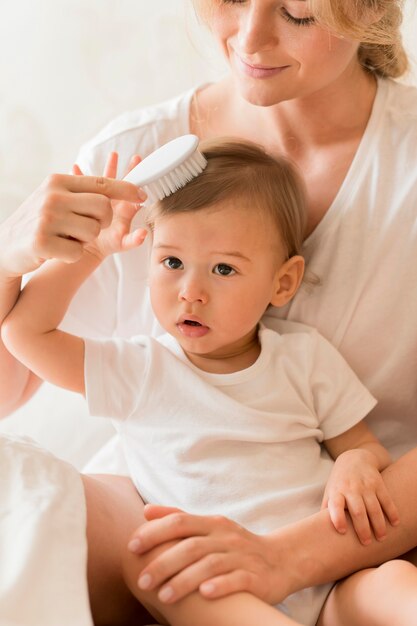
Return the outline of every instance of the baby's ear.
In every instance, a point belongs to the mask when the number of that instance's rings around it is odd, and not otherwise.
[[[274,282],[274,291],[271,299],[271,303],[273,306],[280,307],[288,303],[293,297],[297,291],[302,280],[304,273],[305,262],[303,257],[296,255],[289,259],[277,270]]]

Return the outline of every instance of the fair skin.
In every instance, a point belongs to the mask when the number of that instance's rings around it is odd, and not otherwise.
[[[218,205],[211,210],[177,214],[156,220],[154,227],[150,274],[151,300],[154,312],[162,326],[178,340],[191,362],[201,369],[215,373],[228,373],[249,367],[259,356],[260,349],[257,339],[257,324],[270,303],[282,303],[289,299],[297,288],[302,276],[303,260],[297,256],[285,262],[284,251],[276,249],[277,238],[267,231],[252,212],[237,201],[235,206]],[[202,324],[198,326],[186,324],[183,319]],[[273,234],[277,229],[271,224]]]
[[[303,277],[304,261],[299,255],[287,259],[277,228],[270,217],[260,220],[249,200],[247,207],[239,200],[220,203],[209,209],[158,217],[153,222],[150,273],[150,290],[153,309],[161,325],[177,339],[191,363],[200,369],[218,374],[238,371],[253,365],[260,353],[257,332],[258,323],[268,305],[283,306],[293,297]],[[23,290],[17,303],[2,325],[2,336],[9,350],[39,376],[62,387],[85,394],[84,369],[84,341],[58,329],[72,297],[83,281],[110,253],[126,251],[141,243],[146,233],[140,230],[130,233],[130,219],[121,223],[119,214],[107,229],[102,230],[98,238],[85,246],[81,259],[72,264],[53,261],[45,265]],[[338,437],[325,441],[325,446],[336,462],[326,487],[323,503],[328,509],[335,528],[342,533],[346,531],[345,508],[349,511],[360,539],[366,544],[372,530],[379,539],[387,534],[384,513],[393,525],[398,523],[398,514],[379,473],[390,463],[389,456],[362,421]],[[198,595],[183,602],[180,608],[161,603],[168,588],[149,592],[149,580],[142,574],[137,582],[139,559],[126,555],[126,548],[121,555],[124,575],[131,592],[160,619],[164,617],[175,625],[177,612],[183,621],[183,609],[192,603],[194,620],[216,618],[223,604],[227,609],[228,621],[236,612],[236,621],[249,613],[263,615],[272,624],[292,623],[282,615],[257,602],[244,596],[238,608],[232,609],[235,598],[208,606]],[[138,496],[132,491],[131,498],[136,502]]]
[[[339,46],[340,40],[315,25],[298,25],[288,22],[280,11],[284,9],[296,18],[303,17],[304,3],[298,0],[277,3],[271,0],[254,0],[250,2],[212,5],[211,30],[225,51],[228,45],[253,64],[268,65],[291,60],[299,70],[295,89],[290,94],[285,71],[268,79],[244,76],[233,63],[229,66],[232,78],[209,86],[199,91],[193,105],[190,121],[192,131],[204,139],[220,135],[232,135],[253,140],[267,147],[271,152],[284,153],[297,163],[307,182],[309,233],[319,223],[333,201],[346,175],[367,124],[376,92],[375,79],[360,68],[356,55],[357,43],[345,41],[347,47]],[[167,510],[154,507],[146,509],[146,518],[156,520],[142,528],[143,553],[166,541],[195,536],[200,538],[201,561],[195,563],[192,579],[186,567],[182,573],[173,569],[169,549],[165,559],[149,565],[156,585],[168,578],[174,591],[172,602],[196,591],[209,599],[240,591],[246,591],[271,603],[302,587],[334,580],[358,569],[379,563],[403,553],[417,544],[417,508],[409,505],[417,488],[417,451],[412,451],[383,472],[384,480],[399,510],[401,525],[394,529],[388,525],[386,540],[373,542],[365,548],[358,542],[350,524],[345,535],[333,531],[327,509],[291,527],[277,531],[274,542],[265,549],[256,537],[229,522],[219,523],[218,518],[195,518],[184,514],[166,515]],[[69,188],[65,176],[48,181],[13,217],[2,225],[0,236],[0,256],[1,320],[10,311],[19,293],[21,272],[37,269],[43,258],[63,259],[62,240],[74,250],[79,250],[78,242],[91,240],[89,221],[80,218],[77,196],[88,190],[81,214],[102,225],[95,211],[96,202],[107,215],[110,207],[106,200],[108,195],[135,202],[133,190],[125,183],[115,191],[114,183],[107,181],[109,191],[103,194],[103,185],[92,181],[89,189]],[[114,564],[122,541],[127,542],[136,525],[131,509],[119,495],[123,489],[130,491],[123,478],[98,480],[83,476],[88,512],[90,596],[96,623],[117,623],[125,625],[130,623],[125,592],[115,593],[124,585],[116,569],[111,586],[102,574],[103,543],[95,539],[105,532],[108,517],[101,512],[105,507],[129,522],[110,534],[118,540],[107,544],[109,562]],[[26,402],[42,382],[1,345],[0,354],[0,402],[2,415],[6,415]],[[191,562],[186,542],[182,542],[181,562],[184,567]],[[213,553],[222,554],[222,562],[214,567],[206,557]],[[150,622],[137,607],[136,625]],[[144,509],[138,500],[134,509],[137,519]],[[116,175],[112,165],[106,173],[110,178]],[[116,479],[119,486],[117,490],[110,488]],[[75,240],[67,240],[75,232]]]

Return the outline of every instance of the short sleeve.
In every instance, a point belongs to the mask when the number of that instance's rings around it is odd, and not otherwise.
[[[142,390],[145,385],[150,357],[150,338],[143,336],[139,336],[129,340],[119,339],[100,340],[90,339],[85,340],[85,359],[84,363],[86,398],[90,414],[94,416],[110,417],[123,420],[130,416],[140,401]]]
[[[325,440],[338,436],[352,427],[364,418],[376,405],[376,400],[361,382],[340,353],[323,337],[318,332],[310,333],[313,351],[313,357],[311,361],[310,382],[312,393],[312,402]]]

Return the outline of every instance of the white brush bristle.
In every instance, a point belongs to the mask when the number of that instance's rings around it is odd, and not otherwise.
[[[149,199],[152,203],[162,199],[168,196],[184,186],[203,171],[207,164],[205,157],[197,150],[182,163],[167,174],[150,183],[144,185],[144,187]]]

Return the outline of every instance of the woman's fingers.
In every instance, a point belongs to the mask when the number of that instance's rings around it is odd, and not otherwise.
[[[135,203],[142,202],[146,199],[146,194],[141,189],[126,181],[98,176],[89,176],[58,174],[53,174],[46,179],[43,184],[43,188],[49,190],[57,189],[74,193],[90,193],[99,194],[111,199],[124,200]]]
[[[128,182],[120,180],[115,180],[111,178],[91,176],[84,176],[78,166],[74,164],[73,169],[75,175],[57,174],[51,175],[44,180],[36,195],[50,202],[56,201],[57,209],[59,209],[58,201],[63,198],[68,198],[72,199],[76,198],[78,194],[88,194],[91,196],[101,196],[110,200],[125,200],[132,203],[143,202],[147,196],[141,189]],[[88,204],[84,213],[89,210]]]
[[[180,508],[166,506],[160,505],[150,504],[146,504],[144,508],[144,514],[145,518],[149,521],[160,518],[164,517],[172,513],[179,512],[183,512]]]
[[[139,204],[146,200],[146,194],[131,183],[106,177],[83,176],[79,167],[74,165],[74,175],[56,174],[49,176],[21,206],[5,220],[2,226],[2,249],[0,253],[0,264],[4,273],[11,276],[18,276],[32,271],[39,267],[46,259],[55,258],[68,261],[68,246],[62,244],[61,239],[83,243],[91,240],[91,236],[98,231],[97,227],[80,217],[96,220],[100,230],[111,224],[113,213],[111,201],[116,200],[127,201],[132,207],[130,215],[135,213]],[[75,252],[75,257],[79,259],[79,248],[71,243],[69,249]],[[114,156],[107,170],[111,174],[114,167]],[[139,234],[128,240],[129,246]],[[65,252],[62,257],[63,248]]]
[[[133,535],[129,544],[129,549],[137,553],[144,553],[162,544],[175,540],[183,539],[187,537],[194,537],[208,535],[216,525],[221,523],[222,518],[190,515],[182,512],[175,512],[161,518],[153,520],[140,526]]]
[[[167,603],[172,603],[177,601],[198,590],[202,584],[211,579],[221,575],[229,574],[240,566],[239,560],[239,555],[228,553],[219,553],[213,552],[187,567],[181,571],[162,586],[158,593],[160,600]],[[241,588],[238,590],[242,591],[245,589]]]
[[[66,223],[61,225],[59,221],[56,225],[56,237],[75,240],[81,243],[88,243],[96,239],[100,232],[101,229],[107,225],[98,217],[95,219],[81,215],[77,215],[69,224]]]
[[[142,571],[138,581],[138,586],[143,589],[152,589],[160,585],[176,576],[181,575],[198,561],[199,567],[197,571],[205,570],[201,566],[202,561],[213,553],[219,550],[219,546],[214,541],[208,542],[206,538],[198,537],[192,537],[176,543],[153,559],[149,565]],[[199,584],[208,577],[206,575],[213,575],[220,572],[211,570],[203,572],[203,578],[194,584],[193,589],[197,589]]]
[[[236,591],[248,591],[268,601],[273,597],[276,577],[276,568],[280,569],[280,564],[271,562],[269,545],[262,538],[237,527],[235,533],[231,532],[227,535],[191,537],[170,545],[147,564],[141,572],[137,585],[144,590],[158,589],[158,595],[161,601],[169,603],[175,602],[198,590],[208,597],[220,597]]]
[[[118,152],[111,152],[107,158],[105,166],[103,172],[103,176],[107,178],[117,179],[118,159]],[[124,175],[126,176],[129,172],[137,166],[142,160],[139,155],[135,154],[131,158],[128,165],[127,170]],[[78,165],[79,164],[73,164],[72,171],[73,175],[83,175],[83,173]]]
[[[271,545],[271,540],[266,536],[259,536],[243,528],[236,523],[221,516],[194,516],[168,507],[151,506],[146,509],[146,517],[154,516],[153,520],[145,523],[133,534],[128,549],[139,554],[148,553],[147,562],[139,574],[138,584],[143,590],[157,589],[160,600],[164,602],[175,602],[198,590],[208,597],[220,597],[236,591],[249,591],[265,601],[273,603],[276,598],[283,599],[279,591],[286,577]],[[151,554],[154,547],[156,554]]]
[[[263,597],[262,593],[263,577],[242,569],[236,569],[227,573],[208,579],[199,586],[199,590],[202,596],[212,599],[217,598],[224,597],[233,593],[247,591],[260,598]]]

